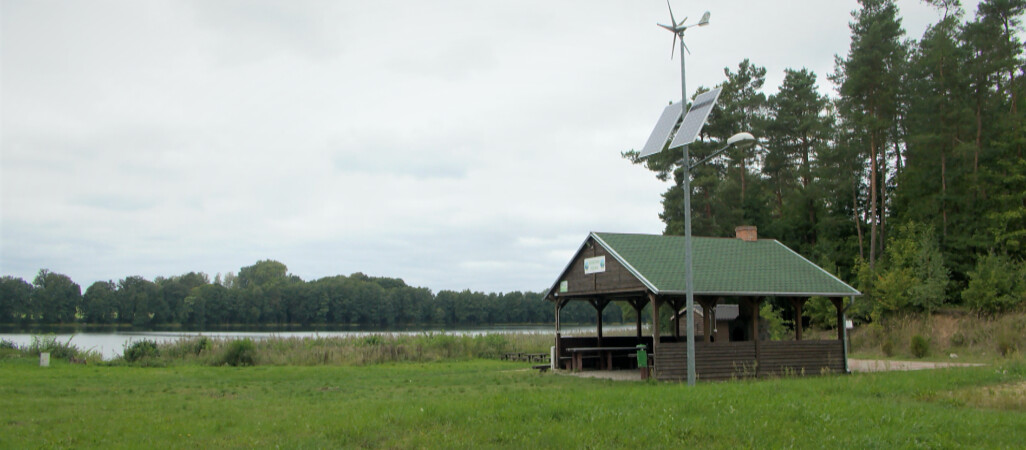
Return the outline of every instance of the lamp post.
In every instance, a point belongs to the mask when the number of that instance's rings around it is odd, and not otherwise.
[[[643,157],[660,150],[665,143],[667,134],[672,135],[673,117],[684,117],[677,136],[670,145],[671,150],[678,146],[682,146],[683,158],[681,164],[683,171],[683,177],[685,224],[685,263],[687,342],[687,378],[689,386],[695,384],[694,308],[693,266],[692,261],[690,186],[692,169],[706,162],[730,148],[736,146],[746,146],[754,144],[755,138],[749,133],[739,133],[727,139],[727,145],[695,164],[690,163],[689,143],[696,137],[719,93],[718,89],[711,93],[711,99],[696,119],[697,123],[690,129],[691,133],[682,133],[688,123],[690,114],[686,109],[687,105],[686,73],[685,58],[688,50],[683,40],[684,31],[693,26],[705,26],[709,24],[710,12],[705,12],[697,24],[683,25],[687,18],[677,23],[667,0],[672,25],[656,24],[661,27],[672,32],[674,36],[673,45],[679,39],[681,43],[681,79],[682,99],[679,113],[668,108],[664,113],[645,148],[640,156]],[[680,143],[676,142],[684,134],[684,140]],[[703,109],[699,106],[696,98],[696,109]],[[674,52],[671,48],[671,59]]]
[[[684,145],[682,165],[684,170],[684,177],[683,188],[685,192],[684,204],[685,218],[685,271],[686,293],[686,313],[687,327],[686,331],[687,353],[687,381],[689,386],[693,386],[695,382],[694,330],[693,297],[693,288],[691,228],[690,185],[690,162],[689,145]],[[687,111],[686,67],[685,62],[687,47],[683,40],[684,32],[690,27],[684,24],[687,18],[678,23],[675,19],[667,0],[667,4],[671,14],[671,25],[656,24],[674,33],[674,46],[679,38],[681,42],[680,58],[681,62],[681,85],[682,93],[681,110],[682,115],[686,115]],[[706,12],[695,26],[706,26],[709,22],[710,13]],[[671,48],[671,59],[674,51]]]
[[[684,145],[684,158],[681,165],[684,172],[683,176],[685,229],[685,264],[687,339],[687,381],[689,386],[693,386],[696,380],[695,371],[694,303],[693,265],[692,232],[691,227],[692,217],[690,201],[691,194],[690,189],[691,170],[708,161],[725,151],[736,146],[742,148],[754,145],[756,139],[750,133],[742,132],[729,137],[726,145],[695,164],[690,164],[689,145]]]

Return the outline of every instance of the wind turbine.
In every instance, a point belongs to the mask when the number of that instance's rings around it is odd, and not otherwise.
[[[671,18],[671,25],[666,25],[657,23],[658,26],[670,31],[674,33],[673,44],[671,51],[671,60],[675,49],[676,42],[679,38],[682,44],[682,53],[685,49],[689,54],[690,52],[683,40],[683,34],[690,26],[705,26],[709,24],[710,12],[706,11],[698,23],[690,25],[683,25],[687,20],[687,16],[679,22],[675,20],[669,0],[667,0],[667,4]]]

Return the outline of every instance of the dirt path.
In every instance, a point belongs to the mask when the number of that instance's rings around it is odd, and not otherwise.
[[[932,369],[955,367],[964,367],[983,366],[983,364],[942,362],[906,361],[848,359],[849,367],[852,372],[902,371]]]

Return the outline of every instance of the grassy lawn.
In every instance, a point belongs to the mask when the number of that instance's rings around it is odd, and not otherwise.
[[[468,446],[621,447],[686,445],[704,447],[835,447],[950,446],[1019,447],[1026,439],[1026,363],[995,367],[699,384],[691,389],[679,384],[602,381],[523,370],[526,364],[481,360],[450,362],[381,364],[368,366],[292,366],[216,367],[189,365],[155,368],[69,365],[57,360],[51,368],[39,368],[36,359],[12,358],[0,362],[0,448],[45,447],[464,447]]]

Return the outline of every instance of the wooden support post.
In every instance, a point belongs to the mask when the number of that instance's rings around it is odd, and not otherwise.
[[[684,306],[686,301],[685,299],[674,299],[669,302],[673,309],[673,313],[674,327],[673,334],[675,339],[679,341],[680,335],[680,327],[681,317],[687,317],[681,314],[681,310]]]
[[[843,298],[837,297],[833,297],[829,299],[834,305],[836,309],[838,340],[844,340],[845,325],[844,320]]]
[[[636,313],[636,325],[637,337],[640,339],[642,336],[642,311],[646,301],[642,298],[640,299],[633,299],[629,301],[630,305],[632,306]]]
[[[559,369],[559,365],[562,349],[561,344],[560,313],[561,309],[567,304],[568,300],[557,299],[555,309],[555,326],[556,330],[555,349],[555,367]]]
[[[674,310],[673,316],[674,318],[674,325],[673,334],[675,338],[679,340],[680,334],[680,318],[681,316],[676,304],[672,303]]]
[[[703,326],[704,342],[711,343],[714,324],[713,318],[718,298],[714,297],[700,297],[697,299],[703,309]]]
[[[652,353],[659,356],[659,343],[660,339],[659,332],[660,334],[659,325],[659,310],[660,302],[658,296],[652,293],[649,293],[649,298],[652,305],[653,322],[653,329],[652,333],[653,337]],[[655,366],[653,369],[657,369]]]
[[[801,341],[803,332],[802,316],[803,314],[803,306],[808,299],[808,298],[803,297],[790,298],[794,313],[795,337],[795,341]]]
[[[610,301],[606,299],[598,299],[594,300],[588,300],[597,311],[597,343],[600,348],[602,346],[603,330],[603,320],[602,315],[603,311]]]
[[[758,378],[761,364],[761,355],[759,341],[759,319],[760,315],[759,308],[761,301],[761,297],[752,297],[749,301],[752,313],[752,332],[755,350],[756,369],[755,374]]]

